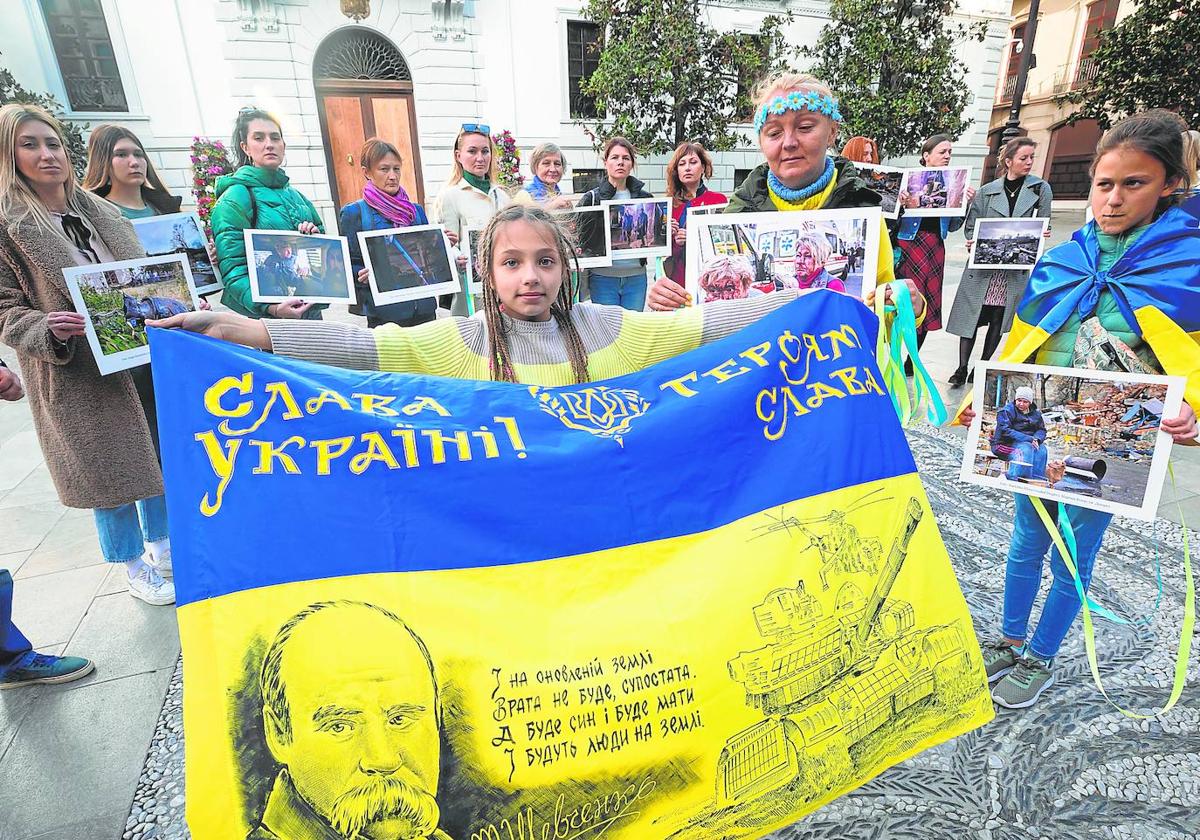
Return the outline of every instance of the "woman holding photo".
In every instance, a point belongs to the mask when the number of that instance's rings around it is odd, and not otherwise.
[[[367,271],[357,233],[430,224],[424,209],[412,201],[400,182],[403,165],[399,150],[391,143],[373,137],[366,141],[359,154],[360,164],[367,179],[362,198],[341,208],[339,215],[339,233],[347,239],[357,300],[349,309],[354,314],[365,316],[369,327],[390,323],[402,326],[413,326],[433,320],[436,314],[437,298],[427,298],[379,306],[373,302]]]
[[[711,158],[700,143],[684,142],[676,148],[666,168],[667,195],[672,198],[672,252],[665,267],[667,276],[680,286],[684,284],[686,265],[686,229],[689,210],[694,207],[702,207],[727,203],[728,199],[724,194],[707,188],[703,180],[712,177],[713,170]]]
[[[525,205],[537,204],[549,210],[563,210],[573,207],[571,200],[562,194],[560,184],[566,168],[565,158],[559,146],[553,143],[543,143],[535,148],[531,154],[530,165],[532,176],[530,183],[517,193],[514,200]]]
[[[458,265],[461,271],[465,269],[469,245],[468,228],[481,228],[497,211],[512,203],[512,198],[496,183],[498,158],[491,139],[489,126],[476,123],[464,123],[457,134],[453,148],[453,166],[450,178],[439,194],[437,206],[437,221],[450,233],[451,243],[459,245]],[[468,313],[465,294],[454,294],[451,306],[453,313],[461,315]]]
[[[324,233],[318,212],[308,199],[292,187],[283,168],[286,146],[278,120],[266,111],[248,106],[239,111],[231,141],[237,156],[235,172],[218,178],[216,185],[217,198],[210,219],[224,290],[221,301],[232,310],[251,317],[319,320],[326,305],[313,305],[297,297],[271,305],[252,301],[249,278],[248,261],[243,232],[248,229],[295,231],[307,235]]]
[[[916,205],[911,201],[899,200],[900,214],[894,228],[899,252],[896,275],[913,281],[927,303],[926,317],[917,330],[917,347],[922,347],[928,333],[942,328],[942,295],[945,266],[945,240],[948,234],[963,227],[965,217],[905,217],[903,208]],[[945,167],[950,165],[953,151],[952,137],[945,134],[936,134],[926,139],[922,145],[919,160],[921,167]],[[966,188],[966,202],[972,202],[977,192],[969,184]],[[912,359],[906,361],[906,373],[912,374]]]
[[[128,371],[102,377],[85,337],[85,314],[76,313],[61,271],[71,267],[146,257],[130,225],[112,205],[78,187],[58,120],[39,107],[14,103],[0,108],[0,341],[17,351],[39,443],[62,505],[93,511],[104,560],[125,565],[130,595],[153,605],[174,603],[174,585],[163,577],[171,571],[169,534],[162,479],[146,417]]]
[[[973,269],[968,265],[962,276],[946,326],[949,332],[960,337],[958,367],[948,381],[956,387],[974,379],[973,371],[967,372],[979,328],[987,326],[982,358],[990,359],[1000,343],[1003,334],[1009,331],[1029,274],[1026,270]],[[963,227],[969,252],[976,221],[984,218],[1050,217],[1053,194],[1049,184],[1032,173],[1037,142],[1025,136],[1009,140],[1001,152],[997,178],[980,188],[971,202]]]
[[[754,95],[758,143],[767,161],[752,170],[735,192],[723,213],[740,213],[868,207],[878,207],[883,199],[858,176],[853,162],[827,154],[836,139],[842,116],[827,84],[807,74],[783,73],[763,81]],[[649,296],[651,309],[672,309],[690,304],[690,297],[682,285],[664,277],[654,284]],[[876,285],[895,281],[892,252],[885,227],[881,225],[878,259],[875,271]],[[918,295],[914,295],[913,305],[919,319],[925,306]]]
[[[605,201],[653,197],[642,182],[631,174],[636,166],[636,150],[630,141],[620,136],[610,138],[603,147],[602,160],[606,173],[605,179],[595,188],[583,194],[576,206],[582,207],[598,205]],[[647,283],[644,259],[613,259],[611,266],[589,270],[590,299],[595,303],[620,306],[630,310],[639,311],[645,308]],[[622,234],[627,242],[633,235],[633,217],[629,214],[623,214]]]
[[[1033,270],[1000,361],[1117,370],[1144,369],[1186,378],[1185,401],[1179,416],[1162,420],[1161,427],[1177,444],[1197,445],[1196,411],[1200,408],[1200,286],[1196,282],[1196,266],[1200,264],[1200,232],[1191,216],[1176,206],[1176,191],[1185,176],[1180,135],[1172,113],[1155,110],[1122,120],[1101,139],[1092,166],[1091,208],[1095,217],[1068,241],[1048,251]],[[1015,520],[1008,554],[1001,639],[983,646],[984,662],[995,702],[1010,709],[1030,707],[1053,682],[1052,663],[1082,606],[1073,577],[1058,553],[1030,498],[1019,494],[1015,496]],[[1112,514],[1059,503],[1057,517],[1068,519],[1077,543],[1075,563],[1084,590],[1091,580],[1093,565]],[[1048,550],[1053,581],[1032,635],[1027,631]],[[1095,338],[1103,338],[1119,356],[1116,362],[1095,358],[1085,351]],[[969,426],[976,415],[966,408],[958,420]],[[1062,461],[1050,465],[1060,472]]]

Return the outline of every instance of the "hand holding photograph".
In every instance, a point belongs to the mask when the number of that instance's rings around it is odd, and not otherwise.
[[[611,259],[653,258],[670,256],[671,251],[670,236],[671,200],[667,198],[646,198],[601,202],[608,215],[608,231]]]
[[[459,242],[459,248],[466,257],[466,278],[469,295],[483,295],[483,284],[480,276],[476,269],[476,261],[478,254],[478,241],[483,229],[482,227],[467,227],[466,232],[466,242]]]
[[[967,210],[966,189],[970,181],[971,168],[967,167],[927,167],[906,169],[899,188],[898,201],[906,215],[917,217],[942,216],[964,216]]]
[[[302,234],[292,231],[246,229],[244,233],[252,300],[258,303],[276,303],[298,298],[310,303],[349,303],[356,299],[350,269],[348,245],[344,237],[318,234]]]
[[[686,287],[697,303],[744,298],[788,288],[805,290],[826,288],[860,298],[874,285],[881,219],[879,207],[769,213],[704,215],[696,218],[687,226]]]
[[[968,432],[961,472],[964,481],[1144,520],[1155,519],[1172,442],[1170,435],[1159,430],[1160,421],[1179,415],[1184,385],[1183,378],[1085,369],[984,362],[978,368],[973,405],[976,416]]]
[[[150,357],[145,321],[198,310],[199,304],[187,258],[182,253],[68,268],[62,271],[77,312],[85,316],[86,339],[102,375],[106,375],[149,363]]]
[[[969,267],[1002,269],[1031,270],[1041,256],[1049,219],[1043,218],[996,218],[977,220],[973,236],[973,244]]]
[[[369,272],[369,282],[374,302],[381,305],[454,293],[462,290],[451,255],[451,247],[441,225],[422,225],[378,231],[365,231],[358,234],[364,262]]]
[[[218,270],[210,254],[209,243],[199,216],[195,213],[173,213],[132,220],[134,230],[149,257],[171,254],[182,254],[187,257],[196,293],[203,296],[220,291],[223,287]]]

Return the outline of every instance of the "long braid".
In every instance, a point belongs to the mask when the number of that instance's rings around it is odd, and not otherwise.
[[[494,381],[517,382],[500,301],[495,289],[493,267],[494,242],[499,229],[504,224],[521,220],[548,228],[553,236],[560,261],[564,267],[564,279],[550,312],[563,336],[575,383],[580,384],[590,381],[587,351],[570,315],[574,301],[576,285],[568,266],[573,262],[578,270],[578,261],[569,235],[555,218],[541,208],[513,205],[493,216],[479,236],[479,245],[474,270],[483,282],[483,306],[488,332],[488,352],[491,377]]]

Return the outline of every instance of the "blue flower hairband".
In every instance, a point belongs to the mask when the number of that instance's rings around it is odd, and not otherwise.
[[[836,122],[841,122],[843,118],[836,99],[815,91],[804,92],[793,91],[785,95],[777,96],[759,108],[754,123],[756,132],[760,132],[769,116],[782,114],[788,110],[805,110],[826,115]]]

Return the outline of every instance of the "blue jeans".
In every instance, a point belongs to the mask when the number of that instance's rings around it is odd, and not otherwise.
[[[166,539],[168,535],[167,511],[164,496],[160,495],[110,509],[93,509],[102,555],[107,563],[127,562],[141,558],[144,552],[143,543]]]
[[[0,676],[4,675],[6,669],[15,663],[32,650],[31,642],[12,624],[13,580],[8,569],[0,569]]]
[[[1014,529],[1007,560],[1002,632],[1008,639],[1025,640],[1031,611],[1040,587],[1044,559],[1053,542],[1028,496],[1014,495],[1015,506]],[[1028,649],[1036,658],[1049,659],[1055,656],[1081,608],[1081,601],[1071,574],[1056,548],[1050,554],[1052,583]],[[1112,514],[1061,504],[1073,528],[1077,546],[1076,566],[1085,592],[1090,584],[1094,562]],[[1053,502],[1044,502],[1053,515]]]
[[[626,277],[612,277],[599,274],[593,270],[589,277],[589,284],[591,299],[594,303],[620,306],[628,310],[641,311],[645,308],[647,289],[647,281],[644,273]]]
[[[1041,478],[1045,477],[1048,454],[1044,442],[1035,447],[1031,442],[1022,442],[1013,447],[1015,451],[1008,456],[1009,464],[1006,475],[1008,479],[1013,480],[1024,478]],[[1024,466],[1028,464],[1033,466]]]

